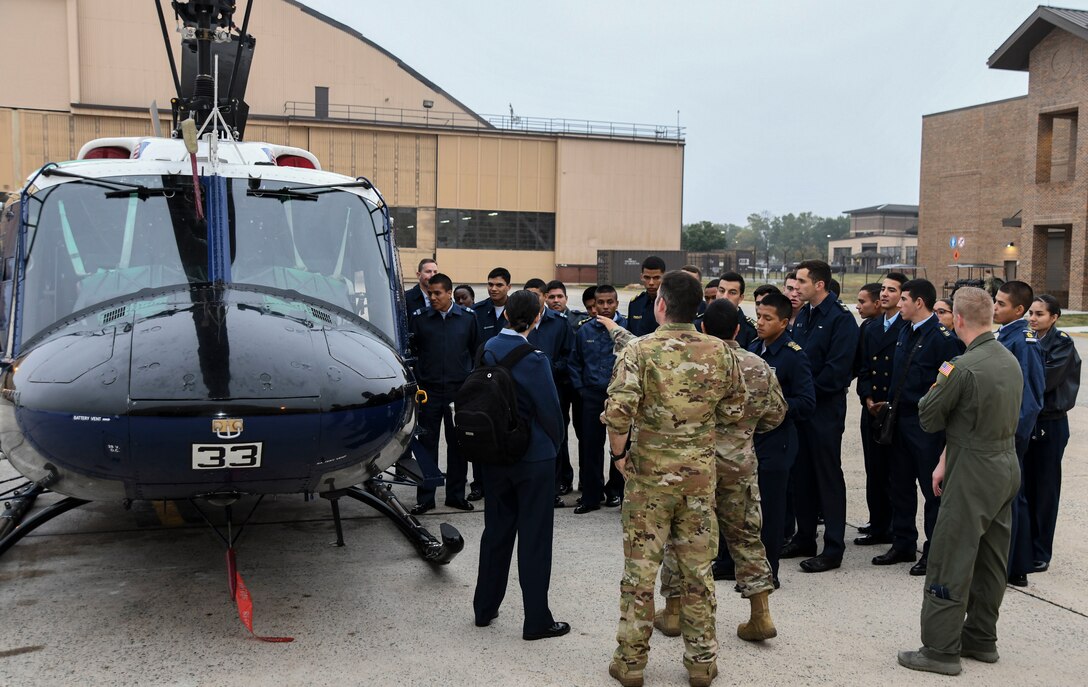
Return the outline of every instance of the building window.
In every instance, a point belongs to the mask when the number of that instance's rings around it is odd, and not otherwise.
[[[1078,114],[1076,110],[1068,112],[1039,115],[1036,169],[1036,183],[1066,182],[1074,180],[1078,127]]]
[[[555,213],[450,209],[437,209],[436,242],[438,248],[467,249],[553,251],[555,243]]]
[[[917,265],[917,254],[918,250],[917,246],[906,246],[905,249],[906,256],[905,261],[906,264]]]
[[[394,229],[394,236],[396,244],[399,248],[417,248],[417,208],[399,208],[389,207],[389,213]]]

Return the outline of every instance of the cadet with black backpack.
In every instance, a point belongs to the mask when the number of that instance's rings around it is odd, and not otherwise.
[[[505,593],[515,538],[518,546],[518,566],[524,606],[523,639],[530,640],[558,637],[570,631],[569,624],[554,621],[548,603],[552,550],[555,455],[563,435],[562,415],[548,357],[528,344],[526,338],[540,318],[540,303],[537,294],[522,290],[510,295],[504,313],[507,327],[484,345],[477,367],[456,397],[456,431],[462,452],[474,463],[484,485],[484,528],[480,544],[480,560],[474,600],[475,625],[486,627],[496,618]]]

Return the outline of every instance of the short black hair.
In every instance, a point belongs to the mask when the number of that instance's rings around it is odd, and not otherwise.
[[[1013,306],[1022,306],[1026,312],[1032,302],[1035,300],[1032,287],[1025,282],[1016,280],[1006,282],[1000,286],[999,291],[1008,295]]]
[[[489,272],[487,276],[488,280],[495,278],[502,278],[508,286],[511,282],[511,273],[505,267],[496,267]]]
[[[732,282],[739,283],[740,287],[740,293],[743,295],[745,291],[745,281],[742,275],[732,270],[721,275],[720,281],[727,282]]]
[[[652,270],[658,270],[664,272],[667,270],[666,265],[663,259],[657,256],[648,256],[641,264],[641,271]]]
[[[419,261],[417,268],[417,272],[422,272],[423,267],[427,264],[431,263],[438,264],[434,258],[424,258]]]
[[[449,276],[441,273],[437,273],[428,280],[428,285],[433,286],[441,286],[444,291],[451,291],[453,288],[453,283]]]
[[[526,282],[523,288],[526,290],[531,289],[538,289],[543,292],[546,286],[546,282],[542,279],[538,278],[532,278]]]
[[[697,266],[688,264],[681,267],[681,270],[687,272],[696,276],[696,278],[701,280],[702,272]]]
[[[937,297],[935,286],[929,281],[925,279],[920,278],[910,280],[903,284],[901,288],[901,292],[910,294],[910,300],[921,299],[927,310],[932,310],[936,302]]]
[[[840,284],[836,279],[832,277],[828,282],[828,292],[836,295],[837,296],[841,295],[841,288]]]
[[[779,319],[789,320],[792,315],[792,303],[788,297],[780,292],[770,292],[764,296],[758,307],[772,307]]]
[[[1057,317],[1061,317],[1061,308],[1057,299],[1052,294],[1042,294],[1035,297],[1034,301],[1040,301],[1046,306],[1048,313]]]
[[[675,270],[665,273],[658,291],[658,297],[664,300],[668,321],[676,323],[691,322],[695,319],[699,304],[703,302],[703,290],[699,281],[692,274],[679,270]]]
[[[717,299],[708,304],[703,316],[704,330],[706,334],[725,340],[731,340],[735,337],[739,321],[739,310],[729,299]]]
[[[780,294],[781,290],[776,286],[772,284],[764,284],[757,287],[753,292],[753,299],[758,301],[763,296],[773,293]]]
[[[556,289],[562,290],[565,296],[567,294],[567,290],[565,285],[562,281],[558,280],[552,280],[545,285],[544,292],[546,293]]]
[[[718,288],[720,283],[720,279],[712,279],[704,286],[704,290],[708,288]]]
[[[594,290],[594,298],[603,294],[613,293],[612,294],[617,293],[615,288],[611,285],[607,284],[602,284],[596,286]]]
[[[523,289],[510,294],[505,307],[504,313],[511,329],[517,332],[525,332],[530,328],[540,311],[540,299],[535,293]]]
[[[808,270],[809,275],[809,279],[814,283],[823,281],[826,290],[831,291],[831,287],[832,275],[830,267],[827,263],[821,260],[805,260],[797,265],[797,273],[802,269]]]
[[[784,280],[791,280],[791,279],[795,280],[797,279],[797,275],[796,271],[790,271],[785,275]]]
[[[909,280],[906,275],[900,272],[889,272],[882,278],[884,279],[896,281],[900,284],[900,287]]]
[[[459,290],[464,290],[468,291],[471,299],[475,301],[475,294],[474,290],[471,286],[466,284],[462,284],[457,286],[453,289],[455,293]]]
[[[863,291],[869,294],[870,298],[875,301],[879,299],[882,285],[878,283],[866,283],[859,290],[859,292]]]
[[[583,290],[582,301],[583,305],[588,301],[595,299],[596,285],[592,285]]]

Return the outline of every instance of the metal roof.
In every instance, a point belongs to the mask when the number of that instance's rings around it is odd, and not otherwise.
[[[852,215],[871,214],[904,215],[917,216],[919,211],[919,205],[891,204],[884,204],[844,211],[844,214]]]
[[[1055,28],[1060,28],[1088,42],[1088,11],[1044,6],[1039,6],[991,56],[987,63],[990,68],[1023,71],[1028,71],[1030,51]]]

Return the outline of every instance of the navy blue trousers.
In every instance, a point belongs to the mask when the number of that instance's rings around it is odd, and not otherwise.
[[[476,621],[490,620],[497,613],[505,595],[515,540],[518,551],[518,572],[523,599],[525,620],[523,628],[524,633],[542,633],[555,623],[548,604],[551,567],[554,507],[554,460],[547,460],[503,466],[477,465],[487,496],[484,505],[484,528],[480,544],[480,560],[473,604]]]
[[[932,474],[937,465],[945,444],[943,432],[930,433],[923,430],[917,415],[897,417],[895,437],[892,449],[890,497],[891,495],[893,546],[897,550],[914,552],[917,546],[918,534],[916,523],[919,487],[923,497],[923,527],[926,540],[923,546],[923,558],[928,555],[930,541],[938,514],[940,500],[932,491]]]
[[[1032,535],[1032,551],[1034,560],[1048,563],[1052,560],[1053,545],[1060,495],[1062,476],[1061,467],[1062,459],[1070,437],[1068,417],[1062,414],[1062,417],[1038,421],[1024,461],[1024,484]]]
[[[892,454],[892,447],[879,444],[873,438],[872,415],[862,406],[860,418],[860,433],[866,477],[866,499],[869,515],[870,534],[878,536],[891,532],[892,516],[892,506],[890,493]]]
[[[1012,527],[1008,566],[1009,576],[1025,575],[1033,571],[1033,562],[1031,528],[1028,503],[1026,499],[1024,484],[1025,460],[1030,440],[1027,438],[1016,437],[1016,451],[1021,473],[1021,486],[1012,503]]]
[[[791,480],[797,523],[796,541],[803,543],[816,543],[818,511],[822,510],[825,524],[823,555],[835,559],[841,559],[845,550],[846,490],[841,464],[841,443],[845,426],[846,400],[844,391],[830,396],[818,396],[815,410],[808,420],[799,424],[800,445]]]
[[[444,424],[447,448],[447,469],[445,474],[446,492],[446,500],[457,499],[464,499],[467,476],[467,463],[457,447],[454,432],[452,403],[454,397],[435,394],[429,394],[428,401],[419,407],[418,426],[419,424],[418,438],[412,441],[412,450],[426,481],[441,483],[442,474],[438,465],[440,431]],[[435,490],[434,486],[419,486],[417,490],[417,504],[435,504]]]

